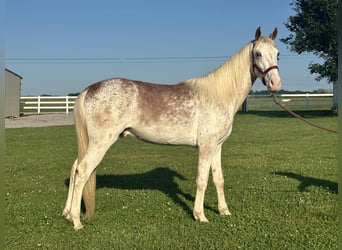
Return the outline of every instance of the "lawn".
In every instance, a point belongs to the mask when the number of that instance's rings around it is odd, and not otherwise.
[[[224,171],[226,199],[232,215],[226,218],[218,215],[216,191],[210,179],[205,199],[205,213],[211,223],[200,223],[193,220],[192,211],[196,186],[195,182],[197,158],[197,149],[183,146],[163,146],[147,143],[131,138],[120,139],[108,152],[97,170],[96,214],[91,220],[83,221],[84,230],[74,231],[72,225],[60,216],[67,195],[70,167],[75,158],[77,150],[73,126],[34,128],[6,129],[5,208],[6,215],[5,236],[5,249],[232,249],[337,249],[338,226],[337,217],[338,209],[337,198],[338,188],[337,149],[338,139],[336,135],[309,126],[280,111],[272,112],[256,112],[236,115],[232,136],[223,144],[222,163]],[[322,110],[302,113],[312,121],[333,128],[337,129],[337,118],[328,115]]]

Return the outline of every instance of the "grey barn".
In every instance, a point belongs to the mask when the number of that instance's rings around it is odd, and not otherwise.
[[[5,117],[19,117],[20,115],[20,98],[21,84],[21,80],[23,79],[21,76],[6,68],[5,71]]]

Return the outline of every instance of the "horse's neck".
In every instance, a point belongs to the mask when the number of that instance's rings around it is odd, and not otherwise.
[[[248,94],[252,85],[256,78],[251,72],[251,58],[250,54],[252,49],[252,44],[249,43],[214,71],[200,78],[193,79],[200,93],[200,97],[205,99],[209,102],[219,104],[231,109],[231,108],[237,111]]]
[[[213,76],[211,78],[220,80],[218,82],[214,82],[211,84],[218,86],[220,91],[222,91],[224,105],[232,106],[236,109],[239,108],[242,103],[245,99],[249,92],[255,79],[254,75],[251,72],[251,58],[250,54],[252,49],[252,44],[248,44],[235,54],[216,70],[212,72]]]

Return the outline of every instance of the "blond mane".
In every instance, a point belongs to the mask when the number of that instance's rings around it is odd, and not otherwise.
[[[252,87],[252,81],[254,81],[250,72],[251,66],[251,54],[253,43],[248,43],[234,55],[223,63],[222,65],[213,71],[199,78],[193,78],[185,81],[186,84],[197,92],[201,101],[205,101],[216,104],[220,103],[225,105],[237,98],[243,98],[242,95]]]

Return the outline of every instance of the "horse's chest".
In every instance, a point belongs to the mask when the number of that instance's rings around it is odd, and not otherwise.
[[[201,111],[202,115],[199,115],[198,128],[198,134],[200,138],[207,138],[205,137],[215,138],[218,140],[224,140],[230,135],[233,121],[233,117],[229,116],[227,112],[223,110],[217,109],[208,109]]]

